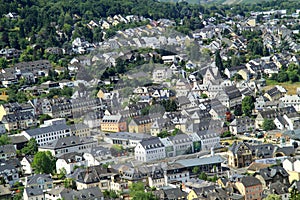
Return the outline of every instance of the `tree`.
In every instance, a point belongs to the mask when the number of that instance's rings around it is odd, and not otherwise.
[[[4,145],[9,144],[11,143],[11,139],[9,138],[7,134],[4,134],[0,136],[0,145]]]
[[[67,188],[76,189],[76,183],[74,179],[70,178],[66,178],[64,181],[64,187]]]
[[[206,173],[205,172],[201,172],[199,176],[199,179],[206,180],[208,179],[208,177]]]
[[[6,59],[4,58],[0,58],[0,69],[3,69],[8,67],[8,63]]]
[[[279,72],[281,73],[278,73],[277,77],[277,81],[283,83],[281,82],[285,82],[289,81],[289,78],[287,72],[283,71]]]
[[[264,119],[262,126],[263,130],[268,131],[268,130],[272,130],[276,129],[276,126],[273,120],[271,119]]]
[[[39,116],[39,117],[40,124],[43,124],[45,120],[49,120],[53,118],[47,114],[43,114]]]
[[[65,178],[67,173],[65,168],[61,168],[59,171],[58,178],[61,180]]]
[[[243,114],[250,117],[252,113],[252,111],[255,107],[254,102],[255,101],[253,96],[245,96],[243,100],[242,101],[242,110]]]
[[[145,187],[144,183],[140,182],[136,182],[138,183],[133,183],[130,185],[130,189],[129,193],[133,200],[153,200],[157,199],[153,194],[149,192],[145,192]]]
[[[192,171],[194,174],[198,174],[200,170],[198,166],[194,166],[196,167],[193,167]]]
[[[218,67],[221,72],[224,70],[224,67],[221,56],[220,57],[220,52],[218,49],[215,53],[215,63],[217,67]]]
[[[55,169],[55,159],[52,155],[50,151],[45,151],[47,152],[41,151],[39,152],[37,152],[34,156],[32,164],[31,164],[35,171],[35,173],[47,173],[45,174],[53,173]]]
[[[22,154],[29,155],[35,155],[38,151],[38,146],[37,141],[33,138],[31,138],[23,149],[21,150]]]
[[[275,194],[270,194],[264,199],[267,200],[281,200],[281,197],[279,195]]]

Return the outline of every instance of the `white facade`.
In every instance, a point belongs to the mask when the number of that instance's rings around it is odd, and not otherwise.
[[[26,157],[22,157],[24,158],[21,160],[22,169],[25,175],[26,174],[32,174],[33,172],[33,170],[29,161]]]
[[[282,163],[283,167],[286,171],[294,171],[300,173],[300,160],[293,161],[289,159],[285,159]]]
[[[146,149],[139,143],[135,148],[135,159],[140,161],[145,162],[153,161],[165,158],[166,156],[165,148],[164,146],[151,148],[150,149]]]
[[[65,127],[55,128],[50,128],[54,126],[34,129],[30,130],[26,130],[21,133],[24,136],[29,140],[32,138],[36,139],[37,142],[39,146],[43,146],[50,142],[52,142],[56,140],[57,139],[70,136],[71,135],[71,131],[69,127],[65,125],[57,125],[59,126],[63,126]]]
[[[44,193],[36,195],[27,194],[27,190],[25,189],[24,188],[23,196],[23,200],[45,200]]]
[[[93,141],[88,143],[80,144],[72,146],[67,146],[64,148],[59,148],[55,149],[46,147],[46,146],[42,147],[38,147],[39,151],[50,151],[53,156],[58,157],[64,154],[72,152],[84,153],[87,152],[93,147],[97,145],[97,141]]]
[[[59,173],[63,168],[65,169],[67,174],[69,174],[73,172],[74,171],[74,167],[77,166],[85,166],[87,165],[87,161],[86,161],[80,157],[79,156],[75,159],[77,160],[73,162],[67,162],[66,160],[62,159],[58,159],[56,162],[56,171]]]
[[[285,95],[284,97],[280,98],[280,101],[282,101],[284,105],[284,107],[293,106],[294,106],[294,107],[298,113],[300,110],[300,97],[297,95]]]

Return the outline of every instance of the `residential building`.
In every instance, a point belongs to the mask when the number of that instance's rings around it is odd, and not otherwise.
[[[87,162],[83,156],[83,153],[74,152],[70,152],[62,155],[56,160],[56,170],[58,173],[62,170],[65,169],[67,174],[73,173],[75,166],[78,167],[82,166],[83,167],[87,166]]]
[[[113,175],[105,168],[104,168],[100,165],[96,166],[92,166],[87,169],[81,169],[79,168],[74,171],[75,172],[68,177],[75,179],[74,180],[76,181],[76,185],[78,190],[86,189],[96,187],[100,188],[101,191],[109,190],[110,188],[109,184],[110,182],[110,177]]]
[[[271,183],[270,186],[270,191],[269,189],[270,194],[274,194],[280,196],[280,199],[283,200],[289,200],[290,198],[289,187],[286,185],[278,181],[274,183]]]
[[[107,162],[107,160],[109,160],[113,158],[111,151],[109,148],[101,146],[94,146],[96,147],[92,147],[91,150],[83,154],[83,157],[86,161],[86,166],[94,166],[99,165],[102,163]]]
[[[33,187],[42,189],[43,191],[47,191],[53,188],[53,180],[50,174],[34,174],[36,175],[28,176],[25,179],[25,187]]]
[[[137,133],[121,132],[117,132],[119,133],[111,133],[107,135],[104,137],[104,141],[110,144],[120,145],[124,147],[125,148],[131,148],[136,147],[138,143],[142,141],[144,139],[150,138],[151,136],[147,134]]]
[[[24,112],[16,112],[11,114],[7,114],[2,118],[2,122],[4,125],[7,131],[24,130],[28,129],[28,128],[37,126],[37,119],[35,115],[33,115],[31,111],[28,111]]]
[[[67,189],[61,186],[59,187],[54,188],[51,190],[46,192],[45,195],[45,200],[49,200],[70,199],[74,199],[74,197],[79,200],[83,200],[87,199],[92,200],[104,200],[104,198],[103,194],[100,190],[99,187],[95,187],[79,190]]]
[[[32,138],[34,138],[37,142],[39,146],[43,146],[60,138],[67,137],[71,136],[71,130],[69,126],[62,124],[58,124],[60,125],[54,125],[46,127],[39,128],[26,130],[21,133],[24,136],[29,140]]]
[[[73,136],[84,137],[90,137],[91,135],[90,128],[86,125],[82,123],[77,123],[79,124],[74,124],[70,125],[71,133]]]
[[[287,95],[286,93],[286,95],[280,98],[279,100],[282,102],[283,102],[284,106],[287,107],[293,106],[298,113],[300,110],[300,96],[298,95]]]
[[[235,183],[235,186],[239,192],[240,194],[244,195],[245,199],[246,200],[261,200],[263,197],[263,191],[262,184],[259,179],[249,176],[245,176],[237,180]]]
[[[251,131],[255,130],[255,121],[251,118],[247,116],[243,116],[241,117],[237,117],[230,123],[229,128],[230,132],[233,134],[239,134],[247,132],[253,132]]]
[[[23,172],[25,175],[29,175],[33,174],[33,170],[31,166],[31,164],[33,161],[33,157],[31,156],[24,156],[21,161],[22,168]]]
[[[6,144],[8,145],[4,145],[0,146],[0,157],[1,161],[2,159],[7,160],[13,158],[15,158],[17,154],[14,145],[10,144]]]
[[[162,159],[166,157],[166,155],[165,148],[163,144],[160,139],[156,137],[153,137],[151,138],[144,139],[140,142],[139,142],[135,148],[134,152],[135,156],[135,159],[143,162],[147,162]]]
[[[172,70],[168,68],[158,68],[154,70],[153,73],[152,78],[154,82],[159,83],[171,78],[172,76]]]
[[[13,164],[6,162],[2,162],[0,166],[0,176],[3,181],[11,186],[12,186],[17,182],[19,181],[19,175],[18,170]]]
[[[97,145],[97,140],[96,142],[93,138],[87,137],[70,136],[68,137],[63,137],[47,143],[48,144],[39,147],[39,151],[50,151],[53,156],[58,157],[59,157],[64,154],[73,152],[84,153],[90,151],[91,148]]]
[[[261,128],[263,123],[265,119],[269,119],[274,120],[277,116],[281,116],[291,114],[296,114],[297,116],[297,112],[293,106],[289,106],[289,107],[280,108],[276,109],[261,111],[257,114],[257,116],[255,120],[255,128],[259,129],[260,128]]]
[[[217,99],[225,106],[230,109],[231,108],[233,108],[238,105],[241,105],[242,99],[242,95],[240,91],[235,87],[237,86],[226,86],[223,91],[219,92],[216,96]]]
[[[288,173],[283,167],[279,166],[275,166],[271,167],[265,168],[259,170],[259,172],[257,172],[253,175],[260,180],[264,189],[270,187],[270,184],[274,183],[278,181],[282,183],[287,186],[289,186],[289,175]]]
[[[189,154],[193,153],[194,152],[194,148],[192,139],[186,134],[179,134],[175,136],[172,136],[168,137],[172,144],[174,149],[174,156]]]
[[[108,115],[110,116],[104,115],[100,123],[101,131],[108,132],[119,132],[126,131],[127,129],[127,124],[126,122],[121,115]]]
[[[150,116],[146,115],[148,116],[143,116],[135,118],[132,119],[128,125],[128,131],[132,133],[150,133],[150,129],[153,122],[156,118],[154,118],[151,116]]]
[[[252,152],[251,148],[247,143],[241,142],[234,142],[230,148],[228,150],[228,165],[236,168],[240,168],[249,166],[252,162]]]
[[[35,187],[31,186],[33,187],[26,187],[24,188],[23,197],[24,200],[43,200],[45,199],[44,195],[45,197],[43,190],[41,188]]]

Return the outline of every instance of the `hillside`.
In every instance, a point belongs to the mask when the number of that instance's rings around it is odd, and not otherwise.
[[[187,2],[193,4],[199,4],[199,3],[204,4],[217,3],[230,4],[234,4],[245,3],[243,4],[256,3],[263,1],[261,0],[184,0]],[[159,0],[162,2],[178,2],[183,0]],[[266,1],[270,1],[268,0],[263,0]]]

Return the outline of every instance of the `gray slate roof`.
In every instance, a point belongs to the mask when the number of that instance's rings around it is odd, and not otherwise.
[[[38,128],[34,129],[30,129],[25,131],[28,135],[33,136],[39,135],[52,132],[67,130],[70,130],[70,127],[64,124],[57,124],[59,125],[54,125],[46,127]]]

